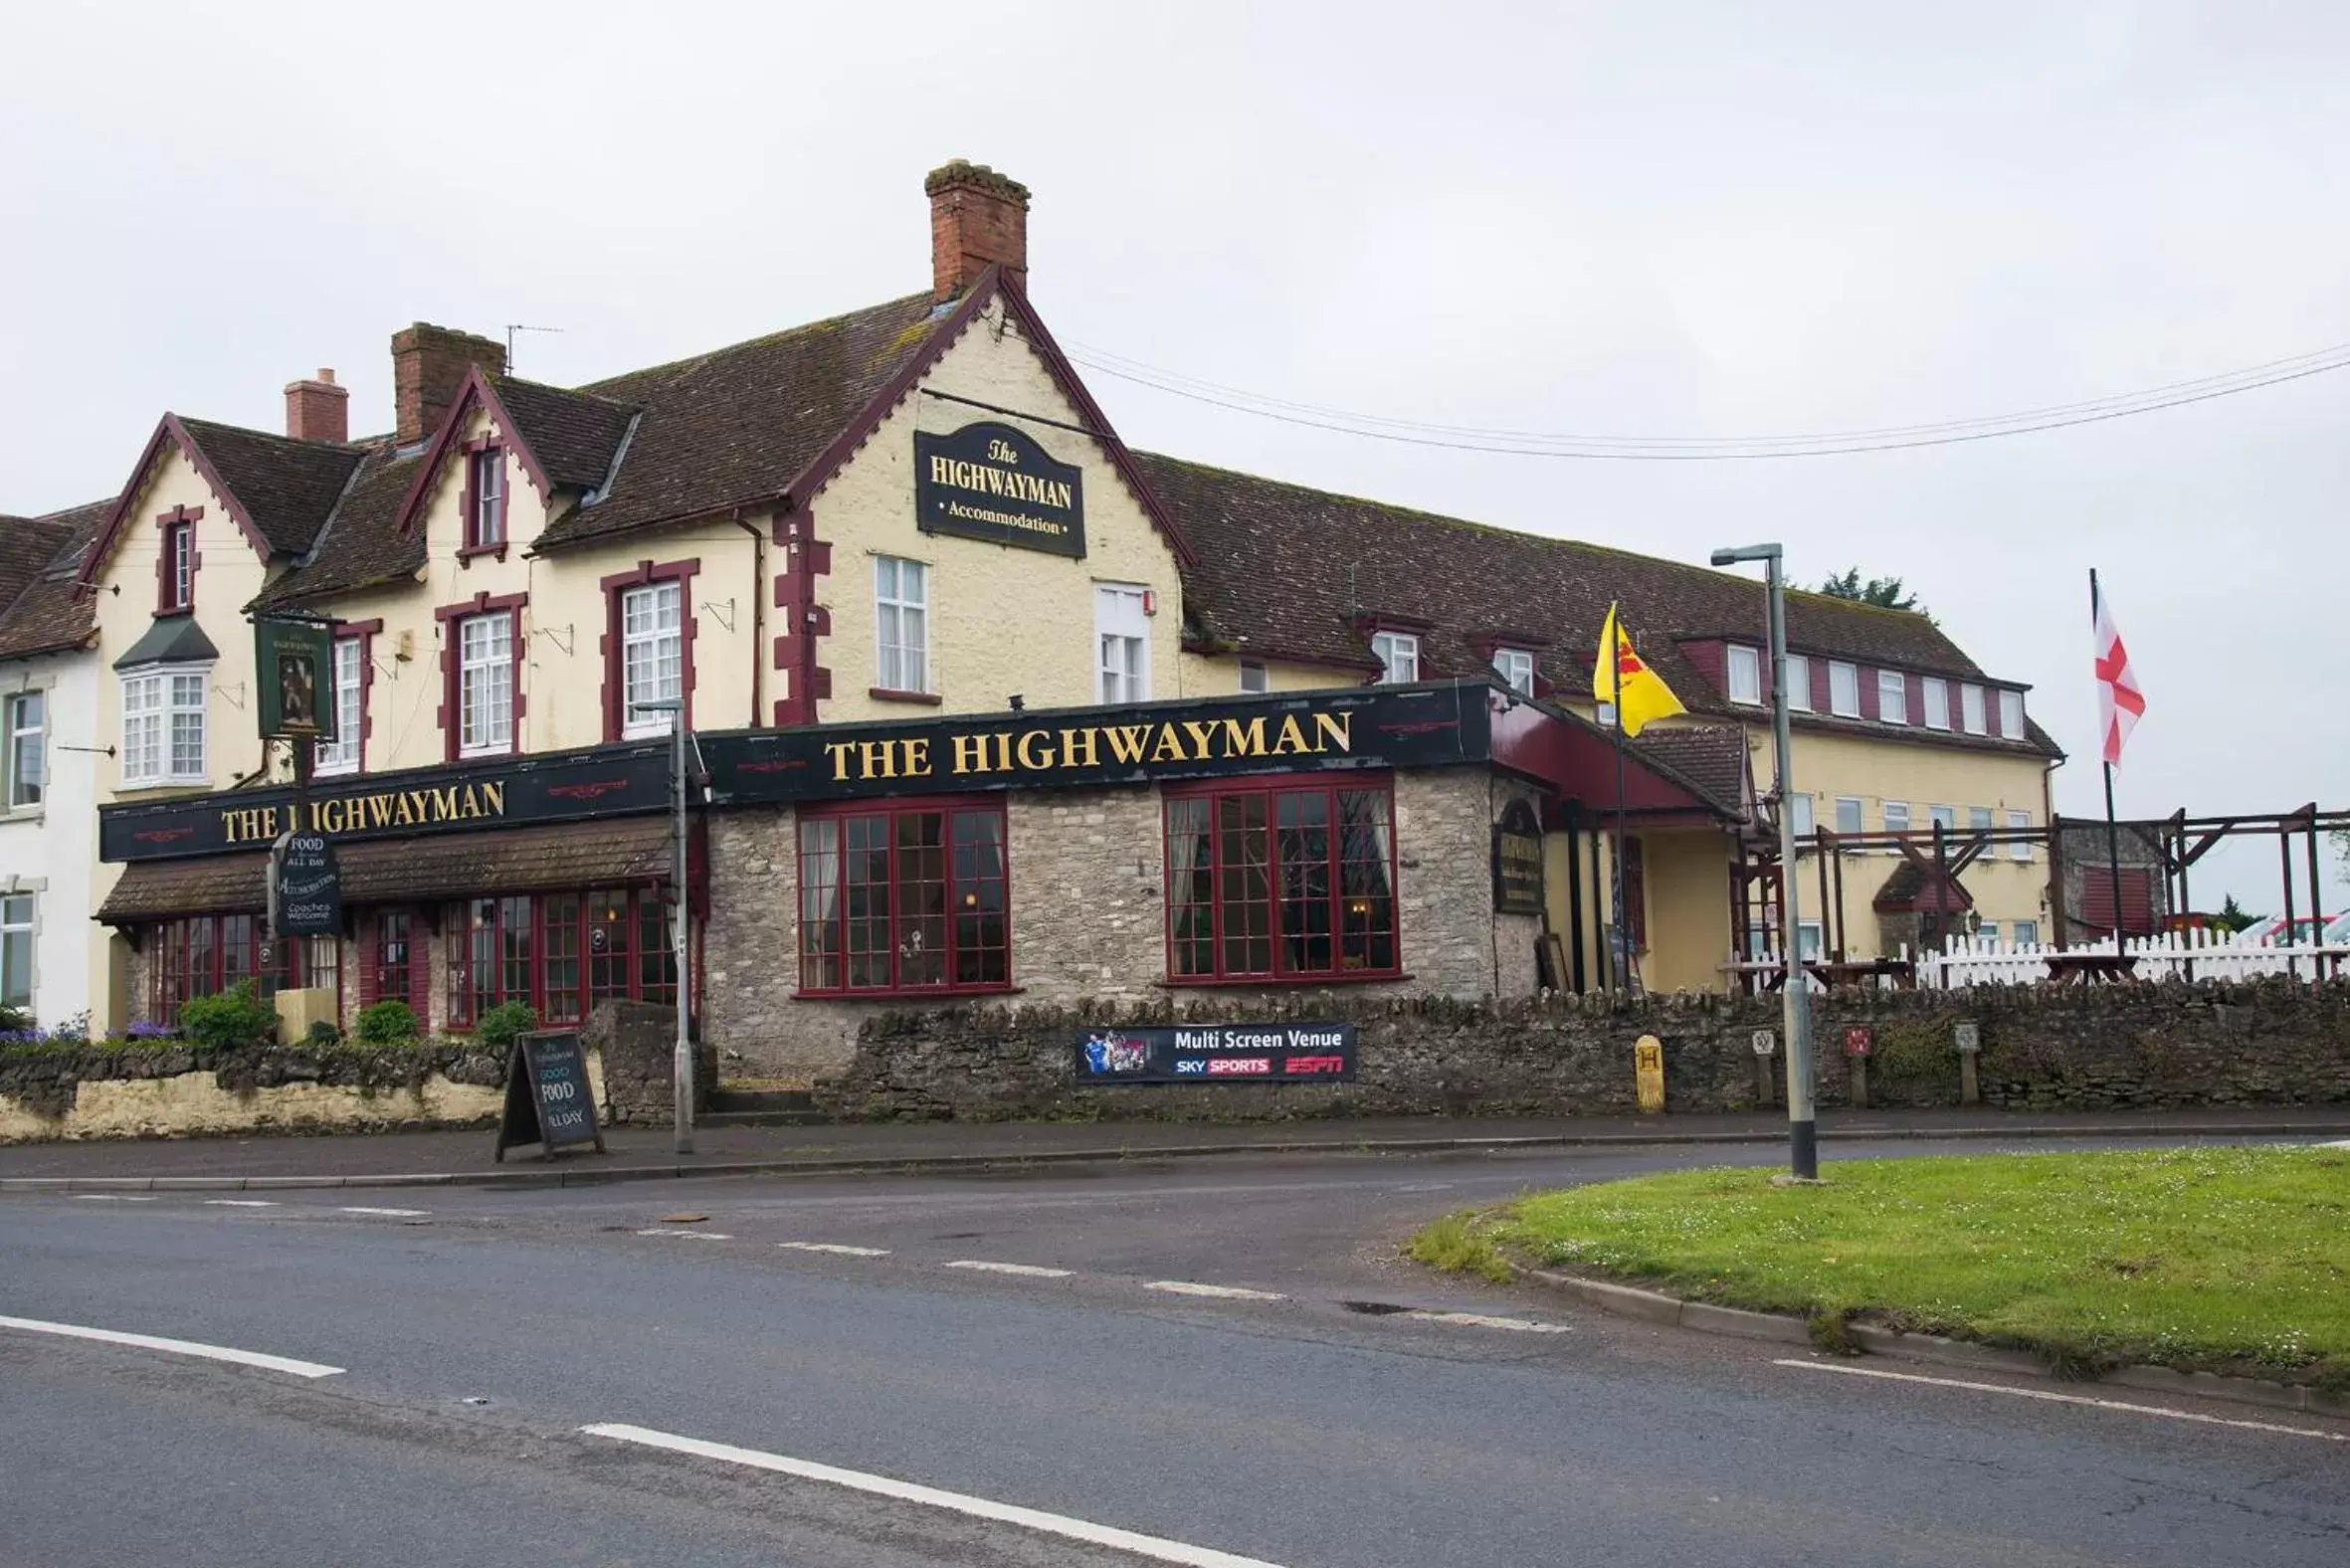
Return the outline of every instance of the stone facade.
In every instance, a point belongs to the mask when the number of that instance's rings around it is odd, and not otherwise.
[[[1054,1008],[1184,1005],[1224,1010],[1261,1003],[1272,986],[1173,986],[1167,981],[1162,791],[1145,788],[1017,792],[1005,802],[1013,981],[1022,1006]],[[789,808],[713,812],[709,822],[711,912],[704,932],[706,1036],[742,1060],[728,1074],[813,1083],[850,1066],[867,1023],[908,1008],[904,997],[884,1001],[793,1000],[798,983],[796,820]],[[1281,995],[1480,999],[1533,993],[1539,917],[1493,914],[1489,829],[1512,799],[1531,796],[1530,787],[1480,768],[1452,768],[1394,774],[1399,944],[1406,978],[1337,986],[1276,988]]]
[[[1624,1000],[1557,995],[1495,1003],[1350,993],[1234,1001],[1161,998],[1143,1005],[996,1006],[881,1014],[862,1027],[854,1061],[818,1090],[819,1105],[837,1116],[982,1119],[1024,1116],[1242,1120],[1376,1114],[1571,1115],[1635,1110],[1634,1042],[1652,1032],[1664,1043],[1667,1112],[1762,1109],[1751,1033],[1780,1026],[1778,999],[1691,993]],[[1980,1030],[1979,1076],[1986,1105],[2041,1110],[2350,1103],[2350,982],[2262,981],[2243,985],[1988,988],[1957,992],[1844,992],[1816,999],[1816,1089],[1823,1107],[1849,1104],[1852,1087],[1844,1032],[1856,1024],[1874,1030],[1867,1086],[1872,1106],[1933,1106],[1959,1103],[1961,1073],[1953,1026],[1972,1021]],[[1085,1026],[1312,1020],[1352,1021],[1359,1029],[1359,1079],[1353,1083],[1087,1085],[1076,1077],[1076,1032]],[[1773,1058],[1774,1094],[1785,1067]]]
[[[597,1004],[581,1029],[582,1047],[602,1063],[602,1115],[612,1124],[671,1124],[676,1112],[675,1081],[677,1012],[673,1007],[638,1001],[612,1000]],[[717,1073],[716,1052],[707,1041],[696,1041],[694,1052],[693,1081],[695,1113],[707,1110]]]

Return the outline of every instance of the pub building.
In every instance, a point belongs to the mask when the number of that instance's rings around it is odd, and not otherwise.
[[[570,390],[508,376],[498,342],[421,323],[393,335],[394,430],[353,441],[329,373],[290,385],[285,437],[166,415],[92,535],[77,577],[100,668],[98,730],[119,741],[102,768],[93,958],[96,1023],[171,1022],[186,1000],[249,976],[347,1028],[370,1002],[402,999],[435,1031],[460,1031],[503,1001],[569,1023],[609,998],[676,999],[670,900],[690,911],[687,1000],[702,1035],[761,1078],[812,1078],[844,1065],[860,1022],[878,1012],[972,1001],[1208,1000],[1338,989],[1474,998],[1623,983],[1609,956],[1610,826],[1623,808],[1627,943],[1651,989],[1723,988],[1772,826],[1754,788],[1761,586],[1706,569],[1429,515],[1126,449],[1029,299],[1024,187],[960,161],[930,174],[931,287],[849,314]],[[1789,623],[1823,689],[1798,738],[1878,790],[2041,809],[2053,746],[1925,618],[1798,595]],[[342,934],[279,942],[263,927],[267,845],[294,823],[287,755],[254,736],[254,617],[330,622],[332,666],[306,823],[339,850]],[[1601,618],[1613,598],[1692,714],[1645,731],[1618,760],[1585,695]],[[2001,726],[1896,726],[1890,705],[1846,713],[1845,677],[1865,666],[1880,692],[1962,681]],[[672,871],[668,700],[682,700],[692,746],[686,885]]]

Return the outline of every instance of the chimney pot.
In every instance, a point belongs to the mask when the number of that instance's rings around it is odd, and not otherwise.
[[[292,382],[285,387],[287,436],[297,441],[342,444],[348,441],[348,389],[335,384],[331,368],[319,368],[314,379]]]
[[[998,266],[1017,284],[1026,284],[1026,219],[1031,192],[1021,183],[986,166],[955,158],[926,175],[924,184],[931,203],[934,297],[941,301],[957,297],[972,287],[991,264]]]
[[[505,349],[500,341],[419,321],[391,336],[395,391],[395,444],[402,447],[417,444],[436,431],[456,398],[470,366],[478,365],[492,379],[504,374]]]

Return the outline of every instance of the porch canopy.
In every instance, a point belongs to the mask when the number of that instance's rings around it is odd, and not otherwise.
[[[387,904],[592,886],[641,886],[671,880],[673,854],[670,822],[660,817],[639,817],[404,840],[386,840],[337,846],[344,905]],[[115,926],[197,913],[261,911],[266,905],[267,852],[130,864],[96,916]]]
[[[1705,724],[1652,729],[1624,745],[1623,804],[1627,817],[1645,826],[1741,827],[1753,820],[1753,791],[1744,730],[1736,725]],[[1492,717],[1494,762],[1542,782],[1550,794],[1550,826],[1561,826],[1564,819],[1614,815],[1618,804],[1616,752],[1612,733],[1575,714],[1537,702],[1517,701]]]

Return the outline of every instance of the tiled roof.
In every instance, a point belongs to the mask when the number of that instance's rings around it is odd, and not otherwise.
[[[581,833],[576,825],[442,835],[438,837],[345,845],[336,852],[345,904],[475,896],[484,893],[641,884],[668,879],[671,867],[670,823],[656,815],[599,822],[594,833]],[[98,913],[98,919],[115,922],[180,914],[264,907],[267,856],[254,854],[134,864],[126,868]]]
[[[810,465],[923,344],[933,319],[934,300],[924,293],[579,389],[609,403],[643,409],[611,494],[558,518],[542,535],[542,544],[556,546],[656,523],[773,499]]]
[[[1422,676],[1478,675],[1490,662],[1479,640],[1534,641],[1538,676],[1572,697],[1586,691],[1607,606],[1618,600],[1637,648],[1692,711],[1735,717],[1725,695],[1686,659],[1674,640],[1732,637],[1760,643],[1766,632],[1766,590],[1757,579],[1577,541],[1523,533],[1138,452],[1136,463],[1200,554],[1186,598],[1205,635],[1245,653],[1357,668],[1370,666],[1369,635],[1381,622],[1422,636]],[[1788,596],[1789,642],[1794,648],[1881,666],[1983,679],[1976,664],[1925,616],[1797,591]],[[2036,729],[2039,744],[1960,736],[1956,743],[2055,753]],[[1854,727],[1883,738],[1881,726]]]
[[[508,377],[493,382],[496,398],[512,419],[516,432],[554,485],[587,490],[601,486],[609,473],[613,459],[636,411],[633,406],[586,393],[574,392]]]
[[[294,556],[310,548],[363,455],[357,448],[295,441],[284,437],[183,417],[178,421],[274,551]]]
[[[65,541],[67,527],[48,518],[0,516],[0,610],[5,610],[46,567]]]
[[[1726,724],[1649,725],[1626,743],[1628,752],[1681,779],[1717,803],[1735,812],[1746,810],[1750,769],[1746,733],[1741,726]]]
[[[79,647],[88,642],[95,629],[92,601],[77,593],[74,578],[95,534],[115,504],[110,497],[31,520],[36,527],[52,531],[55,541],[47,558],[10,600],[0,598],[0,658],[17,658]]]
[[[421,532],[403,534],[396,526],[399,509],[422,455],[412,452],[401,456],[381,446],[366,452],[361,470],[322,530],[308,560],[275,579],[254,599],[251,609],[284,609],[303,604],[323,595],[403,578],[423,567],[426,543]]]

